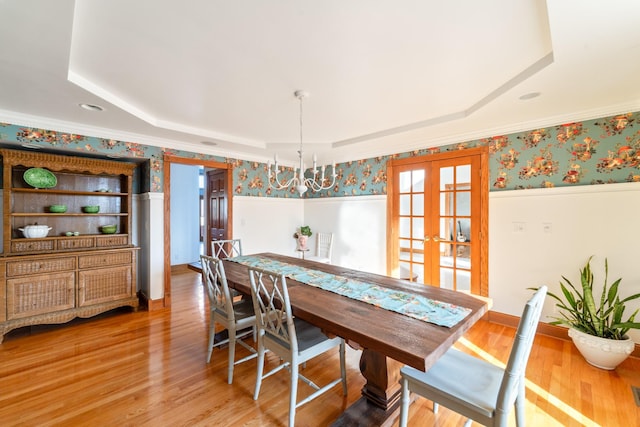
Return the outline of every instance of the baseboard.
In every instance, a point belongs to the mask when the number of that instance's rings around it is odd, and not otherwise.
[[[149,311],[153,311],[163,309],[165,308],[164,299],[153,300],[149,299],[147,295],[143,291],[138,291],[138,297],[140,306]]]
[[[557,339],[570,340],[570,339],[567,333],[567,328],[562,326],[552,325],[540,321],[536,333],[557,338]],[[502,313],[489,311],[487,320],[490,322],[499,324],[515,328],[517,327],[519,321],[519,317]],[[640,358],[640,344],[636,343],[634,350],[631,354],[631,357]]]
[[[155,311],[160,310],[165,308],[165,306],[164,299],[160,299],[156,300],[149,300],[147,301],[148,307],[148,311]]]
[[[171,266],[171,274],[176,274],[190,272],[193,270],[189,269],[189,264],[177,264]]]

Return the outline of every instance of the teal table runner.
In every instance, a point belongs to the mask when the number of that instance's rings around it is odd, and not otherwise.
[[[423,296],[404,291],[386,288],[381,286],[352,279],[259,256],[238,256],[227,260],[253,267],[257,267],[285,275],[285,277],[347,297],[364,302],[420,320],[442,326],[451,327],[455,325],[472,311],[463,307],[427,298]]]

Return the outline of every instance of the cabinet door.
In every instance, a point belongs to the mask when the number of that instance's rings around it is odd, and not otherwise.
[[[74,308],[75,304],[74,286],[75,282],[75,272],[64,272],[52,274],[29,276],[11,279],[7,279],[7,319],[11,320]]]
[[[91,270],[80,271],[78,281],[78,307],[108,302],[131,297],[134,295],[132,288],[132,270],[131,266],[114,266],[114,267]]]

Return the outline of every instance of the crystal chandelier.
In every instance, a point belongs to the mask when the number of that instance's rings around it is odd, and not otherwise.
[[[337,175],[335,165],[317,167],[317,161],[315,153],[313,156],[313,164],[310,177],[305,177],[305,170],[303,162],[303,154],[302,145],[303,141],[302,134],[302,123],[303,113],[302,109],[303,99],[309,95],[307,92],[299,90],[294,93],[295,97],[299,99],[300,105],[300,148],[298,152],[299,162],[299,166],[294,168],[294,175],[291,179],[281,182],[278,176],[280,172],[277,157],[278,155],[274,156],[274,171],[272,171],[270,160],[267,165],[268,178],[270,187],[280,190],[294,186],[301,196],[310,188],[315,191],[319,191],[333,187]],[[325,169],[331,168],[331,179],[325,180]]]

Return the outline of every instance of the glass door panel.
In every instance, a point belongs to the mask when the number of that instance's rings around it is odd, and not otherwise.
[[[425,221],[425,198],[424,194],[425,182],[425,169],[421,167],[399,172],[399,210],[398,214],[399,227],[398,236],[399,240],[398,245],[399,251],[398,255],[399,265],[397,276],[401,278],[424,283],[425,270],[424,265],[425,260],[424,249]]]
[[[470,238],[472,231],[472,203],[471,160],[465,158],[434,162],[432,166],[439,171],[433,175],[439,178],[439,183],[432,186],[439,193],[436,198],[439,202],[438,217],[438,222],[440,226],[439,273],[440,286],[449,289],[471,291],[471,242]]]
[[[396,267],[397,277],[440,287],[468,292],[479,289],[479,278],[474,278],[472,260],[481,253],[478,248],[474,250],[473,243],[479,240],[479,197],[474,194],[479,192],[479,173],[473,173],[474,169],[479,171],[479,156],[462,156],[436,160],[402,164],[395,169],[394,181],[398,183],[394,188],[397,209],[393,215],[397,228],[397,233],[392,234],[399,240],[391,246],[398,251],[392,261]]]

